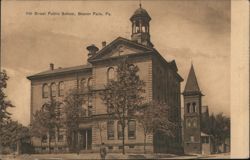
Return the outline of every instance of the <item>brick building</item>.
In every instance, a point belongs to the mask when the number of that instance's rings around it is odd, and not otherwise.
[[[213,153],[213,145],[212,136],[207,134],[201,131],[206,123],[202,123],[202,119],[203,121],[208,120],[209,114],[208,106],[202,106],[202,96],[204,96],[201,91],[198,84],[193,65],[191,65],[191,66],[185,88],[183,93],[184,101],[184,111],[183,132],[183,141],[184,153],[187,154],[209,154]]]
[[[104,118],[107,113],[107,108],[101,99],[98,92],[102,90],[109,79],[115,78],[115,70],[120,59],[126,56],[129,63],[139,66],[139,77],[146,83],[144,96],[147,101],[155,100],[164,102],[171,107],[171,113],[177,126],[176,138],[164,137],[157,135],[147,135],[147,150],[150,152],[174,152],[181,149],[182,140],[181,135],[181,103],[180,84],[183,80],[179,73],[175,61],[169,62],[163,58],[159,52],[155,49],[153,44],[150,39],[150,27],[149,23],[151,19],[147,11],[140,6],[130,18],[132,25],[132,32],[131,39],[127,39],[119,37],[106,45],[106,41],[102,43],[101,50],[94,45],[87,46],[88,54],[88,64],[67,68],[61,68],[55,69],[52,63],[49,70],[27,77],[31,82],[31,115],[41,108],[43,104],[49,100],[50,95],[58,100],[63,100],[72,88],[81,91],[84,100],[82,106],[87,112],[82,115],[82,120],[79,126],[78,137],[76,142],[81,151],[98,151],[100,144],[100,133],[96,121],[106,126],[102,131],[102,140],[108,147],[110,152],[115,152],[121,150],[121,128],[116,120],[109,122]],[[126,127],[125,138],[126,152],[143,152],[143,132],[136,120],[131,120]],[[51,145],[51,150],[56,150],[63,151],[68,149],[65,134],[65,130],[61,128],[60,133],[53,135],[54,139]],[[38,152],[44,152],[48,151],[48,141],[46,138],[41,141],[41,139],[34,139],[33,142]]]

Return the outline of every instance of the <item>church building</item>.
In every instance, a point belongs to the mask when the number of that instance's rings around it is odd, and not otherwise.
[[[150,134],[146,137],[146,150],[151,153],[164,152],[181,152],[182,145],[181,112],[181,83],[183,79],[178,73],[178,69],[175,61],[167,61],[157,50],[151,41],[150,34],[150,22],[151,18],[147,11],[140,6],[132,15],[130,19],[132,26],[131,40],[122,37],[118,37],[108,44],[102,41],[102,49],[94,45],[87,46],[88,61],[86,65],[80,65],[67,68],[55,68],[54,64],[50,64],[49,70],[44,71],[27,77],[31,82],[31,115],[40,110],[43,105],[50,100],[51,96],[62,102],[71,89],[77,89],[83,97],[83,103],[82,107],[87,111],[82,114],[82,117],[77,135],[77,140],[73,142],[79,147],[81,151],[98,152],[100,147],[101,141],[105,143],[110,152],[121,152],[122,146],[121,127],[117,121],[107,121],[107,107],[102,100],[99,93],[104,87],[110,79],[114,79],[117,66],[122,58],[127,57],[128,62],[135,65],[139,68],[138,76],[145,82],[145,93],[142,94],[148,102],[153,100],[166,103],[170,108],[169,119],[176,124],[177,128],[176,134],[174,138],[161,136]],[[136,120],[130,120],[125,129],[125,148],[126,152],[134,152],[143,153],[143,143],[144,145],[143,131],[139,124]],[[47,135],[40,139],[36,138],[32,140],[37,152],[48,152],[48,137],[53,138],[49,150],[63,152],[68,151],[65,129],[60,129],[59,133],[53,135]],[[200,122],[198,115],[200,111],[202,93],[198,90],[193,91],[193,85],[188,84],[184,90],[185,104],[190,109],[186,111],[186,121],[194,119],[198,127]],[[192,132],[194,138],[199,140],[199,130],[193,132],[190,128],[190,135]],[[101,132],[96,122],[100,122],[104,127]],[[192,143],[191,145],[199,150],[200,146]],[[195,113],[189,113],[192,108]],[[31,116],[31,124],[34,117]]]
[[[185,88],[183,93],[184,101],[184,112],[183,133],[183,141],[184,153],[187,154],[211,154],[213,151],[213,146],[212,137],[206,133],[202,132],[202,120],[204,120],[209,117],[208,106],[202,106],[202,97],[204,96],[201,91],[198,84],[193,65],[192,63],[188,76],[188,77]]]

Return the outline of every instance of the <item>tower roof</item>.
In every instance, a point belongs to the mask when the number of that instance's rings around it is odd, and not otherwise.
[[[140,6],[134,13],[131,17],[130,19],[132,22],[133,19],[140,18],[146,18],[149,22],[151,19],[151,18],[146,10],[141,7],[141,3]]]
[[[198,83],[195,73],[194,69],[193,64],[192,64],[189,72],[186,84],[184,91],[184,93],[197,93],[201,94],[201,93]]]

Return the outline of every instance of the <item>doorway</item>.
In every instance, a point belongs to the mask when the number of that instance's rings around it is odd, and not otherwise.
[[[92,148],[92,129],[83,129],[79,130],[79,137],[78,141],[80,150],[91,150]]]

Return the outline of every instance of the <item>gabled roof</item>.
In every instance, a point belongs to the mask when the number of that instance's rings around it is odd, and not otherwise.
[[[201,93],[198,83],[195,73],[194,69],[193,64],[192,64],[189,72],[186,84],[184,91],[184,93],[196,93],[201,94]]]
[[[121,44],[123,44],[131,46],[134,48],[141,50],[143,51],[141,52],[153,51],[153,48],[149,47],[146,46],[130,40],[122,37],[119,37],[117,38],[110,43],[99,51],[87,61],[92,62],[96,60],[100,59],[107,54],[109,54],[112,50],[115,47]]]
[[[51,76],[54,75],[52,76],[68,73],[72,73],[77,72],[81,70],[90,69],[92,68],[92,65],[90,64],[86,64],[88,65],[81,65],[72,67],[64,68],[60,68],[51,70],[47,70],[33,75],[26,77],[30,80],[43,77]]]

